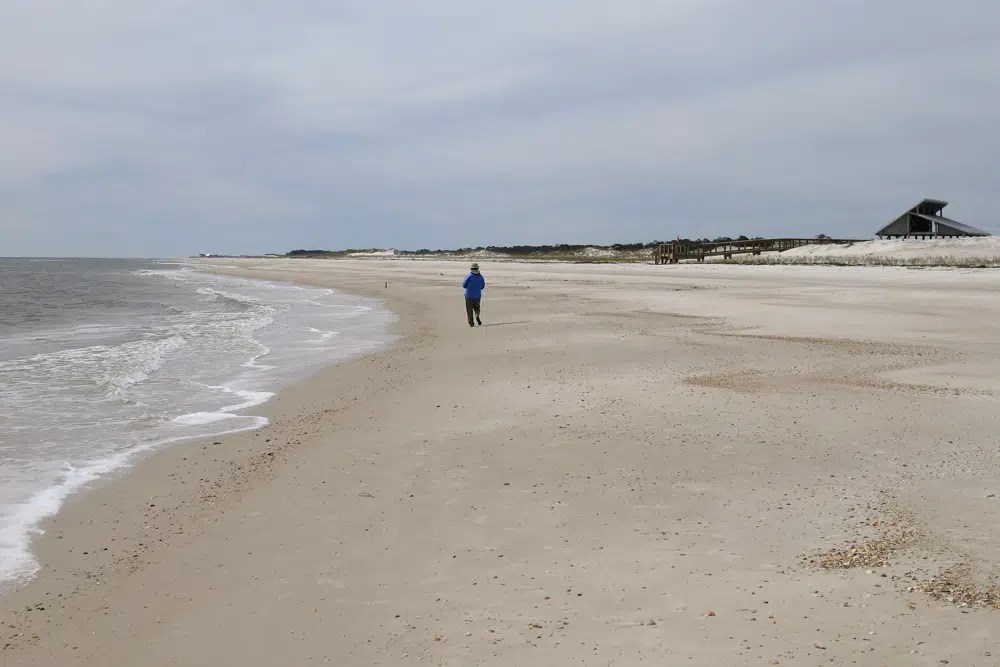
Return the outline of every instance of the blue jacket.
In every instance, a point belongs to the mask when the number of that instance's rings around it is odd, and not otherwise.
[[[465,290],[465,297],[473,299],[481,299],[482,295],[482,290],[485,288],[486,284],[485,280],[481,274],[472,273],[470,272],[464,280],[462,285]]]

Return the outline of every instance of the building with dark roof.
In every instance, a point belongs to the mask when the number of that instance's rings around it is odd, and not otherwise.
[[[941,211],[949,202],[933,199],[925,199],[881,229],[876,234],[878,238],[933,238],[975,236],[990,236],[990,233],[943,216]]]

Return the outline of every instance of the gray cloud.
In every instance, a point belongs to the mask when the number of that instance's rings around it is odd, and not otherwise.
[[[13,0],[0,5],[0,254],[167,255],[204,251],[249,252],[307,247],[382,246],[419,247],[555,241],[595,242],[742,233],[865,236],[921,195],[948,198],[958,218],[1000,232],[989,197],[998,188],[1000,136],[995,108],[1000,100],[1000,8],[984,0],[941,3],[897,0],[806,3],[781,0],[569,1],[486,3],[442,0],[414,3],[171,1],[144,8],[119,0],[70,5],[52,0]]]

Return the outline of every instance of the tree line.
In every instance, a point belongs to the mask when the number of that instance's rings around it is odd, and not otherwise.
[[[591,244],[554,244],[498,246],[494,245],[458,248],[450,250],[441,249],[435,250],[424,248],[417,250],[401,250],[396,253],[401,256],[459,254],[466,254],[483,251],[512,256],[520,256],[544,254],[571,254],[590,248],[597,248],[623,252],[635,252],[651,249],[662,244],[675,242],[690,243],[716,243],[738,241],[761,240],[768,238],[759,236],[751,237],[741,235],[735,238],[724,236],[712,238],[684,238],[665,241],[656,240],[648,242],[618,243],[609,245]],[[297,249],[284,254],[288,257],[342,257],[355,253],[368,252],[372,249],[347,249],[343,250]],[[821,239],[831,238],[825,234],[819,234],[814,238]]]

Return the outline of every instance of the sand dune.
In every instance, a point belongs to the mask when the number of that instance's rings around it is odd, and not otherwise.
[[[845,258],[879,260],[917,260],[964,263],[977,262],[995,263],[1000,261],[1000,237],[969,237],[948,239],[909,239],[875,240],[845,245],[828,245],[806,246],[781,253],[782,259],[805,258],[818,259]]]

